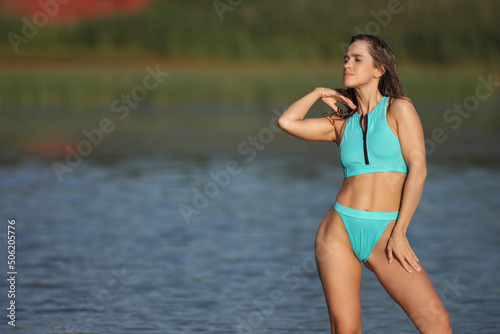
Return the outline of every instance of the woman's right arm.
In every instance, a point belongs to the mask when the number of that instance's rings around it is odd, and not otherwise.
[[[304,119],[308,111],[317,100],[321,98],[324,103],[330,106],[333,110],[338,111],[338,107],[334,103],[341,102],[355,109],[356,107],[351,101],[334,90],[326,88],[317,88],[291,105],[282,115],[278,120],[279,127],[286,132],[301,139],[313,141],[336,141],[336,133],[330,119],[326,117]]]

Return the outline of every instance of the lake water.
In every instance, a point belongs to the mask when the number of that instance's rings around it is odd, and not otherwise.
[[[111,160],[85,160],[59,181],[52,168],[50,159],[22,158],[0,166],[0,220],[0,330],[4,333],[329,333],[327,309],[313,259],[313,245],[317,226],[334,200],[342,180],[342,172],[332,147],[332,158],[324,159],[314,155],[275,155],[258,152],[251,159],[236,152],[200,155],[153,155]],[[407,233],[413,248],[427,270],[451,317],[454,333],[500,333],[500,247],[499,200],[500,170],[497,164],[431,163],[423,197]],[[371,272],[364,270],[362,287],[363,327],[366,333],[412,333],[416,331],[403,312],[387,295]],[[16,247],[16,328],[8,326],[7,269],[7,232],[9,219],[15,219]]]

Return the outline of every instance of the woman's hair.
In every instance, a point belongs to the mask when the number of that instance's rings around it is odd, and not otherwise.
[[[391,98],[396,98],[405,97],[402,85],[398,75],[397,62],[393,52],[388,43],[377,36],[364,34],[358,34],[351,38],[350,44],[360,40],[368,42],[368,49],[370,54],[373,58],[375,67],[380,67],[384,72],[380,79],[378,86],[379,91],[383,96],[387,96]],[[357,105],[357,101],[354,88],[348,88],[346,89],[335,89],[341,94],[352,100],[355,105]],[[349,117],[356,111],[348,107],[346,112],[338,112],[333,111],[325,116],[335,115],[344,119]]]

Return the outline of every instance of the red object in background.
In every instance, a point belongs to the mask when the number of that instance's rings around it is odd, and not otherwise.
[[[103,16],[112,15],[118,13],[133,13],[143,8],[143,7],[152,0],[0,0],[2,8],[7,12],[17,15],[24,15],[31,19],[37,12],[45,12],[56,21],[72,22],[82,19],[90,19]]]

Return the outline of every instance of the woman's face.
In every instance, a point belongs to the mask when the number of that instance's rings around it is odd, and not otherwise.
[[[378,80],[382,74],[380,70],[375,67],[373,58],[370,54],[368,48],[369,47],[367,41],[359,40],[354,42],[350,45],[344,58],[345,61],[343,74],[344,84],[347,88],[356,88],[367,84],[374,80]]]

